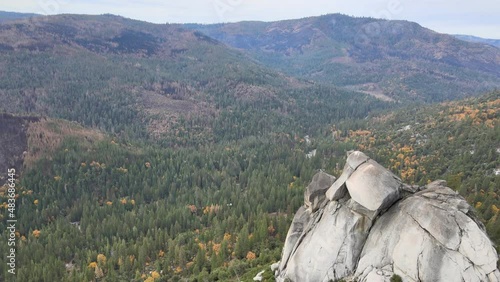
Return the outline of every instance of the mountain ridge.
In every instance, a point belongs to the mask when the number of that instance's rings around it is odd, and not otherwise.
[[[43,15],[32,13],[24,13],[14,12],[4,11],[0,11],[0,23],[2,23],[8,21],[22,19],[28,19],[34,17],[39,17]]]
[[[189,30],[176,25],[152,24],[111,15],[92,16],[78,15],[59,15],[46,17],[42,20],[8,22],[0,25],[0,47],[5,51],[0,54],[0,69],[4,74],[2,78],[5,88],[0,91],[0,101],[9,106],[0,108],[7,112],[40,114],[74,121],[114,133],[144,137],[150,136],[177,140],[180,133],[191,127],[190,136],[183,135],[183,143],[205,135],[207,142],[247,133],[228,123],[237,115],[243,115],[256,121],[268,114],[284,123],[301,123],[305,121],[297,114],[303,111],[302,103],[313,108],[312,100],[320,106],[330,108],[323,113],[330,120],[341,118],[339,111],[345,111],[343,104],[357,103],[361,106],[355,111],[357,116],[367,115],[362,108],[386,108],[390,103],[378,101],[356,91],[339,89],[334,86],[291,77],[281,72],[264,66],[240,51],[225,45],[197,31]],[[262,124],[257,129],[258,122],[252,122],[241,126],[263,132],[270,130]],[[226,127],[235,134],[230,135],[222,131]],[[298,125],[303,131],[312,126]],[[326,102],[335,96],[336,104]],[[250,108],[255,110],[242,112]]]
[[[500,48],[500,39],[485,38],[469,35],[458,34],[454,34],[453,36],[461,40],[478,43],[487,44],[496,47]]]
[[[377,91],[396,99],[403,97],[411,100],[438,101],[464,96],[467,91],[472,93],[482,87],[490,88],[498,87],[498,79],[500,75],[500,51],[493,47],[466,43],[451,36],[437,33],[422,27],[416,23],[405,21],[393,21],[368,18],[355,18],[338,14],[331,14],[324,16],[273,22],[247,22],[209,25],[185,25],[186,27],[200,31],[231,46],[246,51],[259,62],[289,74],[317,81],[329,81],[340,86],[350,86],[362,91]],[[473,84],[474,88],[466,84]]]

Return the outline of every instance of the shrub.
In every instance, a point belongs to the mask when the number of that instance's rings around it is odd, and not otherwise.
[[[401,282],[403,281],[401,277],[399,275],[395,274],[390,278],[390,282]]]

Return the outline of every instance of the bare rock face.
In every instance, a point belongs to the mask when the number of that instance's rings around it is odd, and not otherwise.
[[[318,210],[319,206],[325,199],[325,194],[326,192],[334,182],[336,178],[322,171],[321,171],[314,175],[311,183],[307,187],[304,193],[304,203],[310,212],[314,212]]]
[[[334,179],[321,172],[315,176],[305,195],[306,206],[300,208],[294,218],[286,239],[281,261],[275,273],[277,281],[334,281],[340,279],[363,281],[389,281],[394,274],[401,276],[404,281],[500,281],[500,272],[496,267],[498,256],[482,225],[471,213],[471,208],[463,198],[454,191],[446,187],[445,181],[436,181],[424,187],[416,187],[403,184],[401,180],[361,152],[353,152],[349,156],[342,176],[332,184],[324,196],[325,190],[323,184]]]
[[[361,152],[357,151],[356,152],[350,153],[348,157],[342,174],[339,178],[326,193],[326,197],[331,201],[335,201],[344,197],[347,191],[345,184],[347,180],[356,169],[362,164],[368,161],[370,158]]]

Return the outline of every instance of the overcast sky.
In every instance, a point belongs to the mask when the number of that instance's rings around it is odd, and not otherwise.
[[[246,0],[133,0],[129,1],[119,0],[1,0],[0,10],[44,14],[74,13],[83,14],[98,14],[109,13],[156,23],[205,23],[228,22],[247,20],[274,21],[272,20],[291,19],[333,13],[341,13],[354,16],[366,16],[390,19],[400,19],[414,21],[426,27],[442,33],[475,35],[483,37],[500,39],[500,0],[353,0]]]

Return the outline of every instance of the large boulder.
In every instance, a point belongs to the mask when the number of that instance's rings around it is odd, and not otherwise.
[[[347,159],[344,167],[343,172],[337,181],[336,180],[327,192],[326,196],[330,201],[334,201],[340,199],[346,195],[347,189],[345,185],[346,181],[357,168],[362,164],[368,161],[370,158],[361,152],[358,151],[354,152],[350,152]]]
[[[293,281],[327,281],[334,280],[348,275],[354,272],[358,259],[371,226],[371,220],[361,214],[355,213],[348,207],[335,202],[330,202],[324,209],[320,209],[318,214],[311,221],[309,225],[299,237],[288,259],[282,259],[287,264],[282,264],[281,273],[287,275],[283,275],[279,278],[293,278]]]
[[[305,195],[321,195],[305,197],[306,206],[300,208],[294,218],[286,239],[280,264],[275,274],[277,281],[334,281],[340,279],[363,281],[389,281],[394,274],[401,276],[404,281],[500,281],[500,273],[497,267],[498,256],[482,225],[471,213],[471,208],[463,198],[454,191],[446,187],[445,181],[436,181],[424,187],[404,185],[400,179],[361,152],[354,152],[349,155],[342,176],[332,184],[324,198],[325,185],[318,185],[323,178],[323,184],[335,178],[326,176],[324,172],[316,176]],[[312,191],[321,191],[316,194]]]
[[[376,211],[383,210],[389,207],[400,198],[400,189],[402,186],[401,180],[389,171],[374,161],[370,160],[357,168],[346,181],[346,186],[350,196],[358,203],[370,210]]]
[[[288,262],[288,260],[291,256],[292,252],[304,231],[309,224],[311,217],[311,213],[307,211],[307,209],[302,205],[296,213],[293,219],[290,227],[288,231],[282,253],[282,259],[280,263],[279,269],[285,269]]]
[[[326,197],[331,201],[335,201],[341,199],[348,192],[351,198],[367,209],[378,212],[387,208],[400,198],[400,191],[403,186],[401,180],[395,175],[361,152],[356,151],[349,154],[342,174],[339,178],[330,188],[326,193]]]
[[[396,274],[402,277],[404,281],[499,281],[495,278],[489,279],[488,275],[498,276],[496,265],[498,257],[482,226],[477,224],[463,208],[468,205],[457,193],[446,187],[426,189],[398,203],[386,213],[377,219],[365,243],[355,275],[362,281],[371,281],[367,275],[375,269],[389,268]]]

